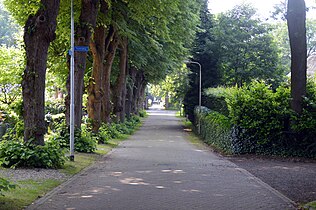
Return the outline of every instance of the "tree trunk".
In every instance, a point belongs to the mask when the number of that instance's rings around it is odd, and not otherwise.
[[[123,112],[123,94],[126,84],[126,75],[127,55],[127,38],[123,38],[121,41],[120,46],[120,57],[119,66],[120,72],[114,86],[113,93],[113,102],[114,108],[113,106],[113,111],[116,116],[116,122],[121,122],[121,112]]]
[[[93,67],[92,76],[89,81],[88,92],[88,103],[87,105],[88,117],[93,121],[92,130],[97,133],[101,125],[101,106],[102,98],[104,95],[104,91],[102,85],[103,84],[102,80],[102,76],[104,73],[103,63],[105,55],[106,47],[107,43],[112,39],[113,34],[110,29],[107,37],[106,34],[107,30],[103,25],[99,25],[96,29],[94,33],[94,38],[90,44],[90,48],[92,52],[93,58]],[[106,14],[108,10],[108,5],[105,1],[101,1],[101,5],[100,12]]]
[[[82,7],[81,8],[81,12],[79,20],[80,24],[76,27],[75,36],[75,46],[89,46],[92,33],[95,27],[98,10],[99,0],[82,0],[81,3]],[[81,128],[82,112],[82,99],[84,88],[84,76],[86,67],[86,63],[87,53],[85,52],[75,52],[75,62],[74,83],[75,87],[74,94],[75,108],[74,106],[75,112],[74,110],[75,115],[74,124],[76,128]],[[69,125],[70,109],[69,104],[70,106],[70,80],[68,77],[67,84],[67,88],[68,94],[65,99],[66,111],[66,117],[67,125]]]
[[[128,75],[126,87],[127,88],[126,101],[126,117],[129,118],[130,118],[133,111],[133,106],[134,88],[134,84],[137,71],[134,67],[132,67],[128,69]]]
[[[289,0],[288,2],[287,19],[289,35],[291,51],[291,98],[292,96],[291,106],[294,111],[298,113],[302,113],[302,108],[303,96],[306,95],[306,83],[307,55],[306,32],[306,8],[304,0]]]
[[[122,110],[120,114],[120,120],[121,122],[125,122],[126,112],[126,105],[127,89],[127,84],[129,71],[128,64],[128,45],[127,48],[127,55],[126,59],[125,76],[123,88],[122,95]]]
[[[111,93],[110,91],[111,83],[110,79],[112,66],[115,56],[116,50],[118,46],[118,36],[116,31],[115,30],[113,38],[110,43],[107,51],[105,55],[105,63],[103,64],[104,72],[104,73],[102,77],[103,83],[102,85],[104,89],[104,97],[102,98],[101,111],[101,118],[102,122],[108,123],[110,122],[111,106]]]
[[[23,77],[22,84],[23,106],[24,128],[24,141],[27,142],[33,140],[32,143],[39,145],[44,145],[44,135],[46,132],[46,127],[44,119],[45,89],[45,82],[47,62],[48,50],[50,44],[56,37],[55,32],[57,23],[56,20],[59,10],[60,0],[41,0],[41,7],[34,16],[29,16],[24,29],[24,40],[26,52],[26,66]]]
[[[103,63],[105,51],[105,43],[106,29],[102,26],[96,28],[94,35],[94,42],[90,42],[90,47],[92,52],[93,58],[93,67],[92,76],[89,81],[88,92],[88,102],[87,106],[88,116],[93,122],[92,129],[96,133],[101,125],[101,101],[104,94],[102,87],[102,76],[104,72],[103,69]]]
[[[141,96],[142,88],[144,81],[144,76],[142,71],[138,71],[135,78],[134,87],[134,92],[132,112],[137,115],[139,114],[139,110],[142,106],[142,101]]]

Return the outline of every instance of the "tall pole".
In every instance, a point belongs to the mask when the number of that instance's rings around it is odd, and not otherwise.
[[[199,65],[199,113],[201,114],[201,104],[202,96],[201,98],[202,86],[202,77],[201,64],[197,62],[194,62]],[[201,133],[201,115],[200,115],[199,119],[198,132],[200,135]]]
[[[75,62],[74,58],[75,54],[74,49],[74,19],[73,0],[71,0],[71,52],[70,71],[70,160],[73,161],[74,161],[74,66]]]
[[[201,109],[202,93],[202,68],[200,63],[199,62],[191,61],[187,61],[186,59],[185,63],[189,63],[196,64],[199,66],[199,113],[201,113]],[[201,117],[199,117],[198,128],[198,134],[202,133],[201,132]]]

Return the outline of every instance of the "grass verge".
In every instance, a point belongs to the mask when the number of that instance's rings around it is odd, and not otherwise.
[[[61,184],[62,182],[57,180],[51,179],[47,179],[45,180],[29,180],[19,181],[15,184],[18,186],[14,189],[6,192],[3,192],[4,196],[0,196],[0,209],[3,210],[18,210],[23,209],[30,204],[36,199],[41,197],[47,193],[47,192]]]
[[[316,201],[311,201],[313,202],[310,202],[306,204],[301,207],[302,210],[316,210]]]
[[[15,183],[16,188],[6,192],[2,192],[4,196],[0,196],[0,210],[19,210],[23,209],[37,199],[43,196],[50,191],[62,183],[62,181],[54,179],[43,179],[41,180],[28,180],[18,181]],[[75,161],[68,161],[64,164],[63,168],[59,169],[60,172],[70,176],[73,176],[94,163],[100,158],[105,155],[113,149],[119,145],[119,143],[128,138],[131,135],[121,135],[118,139],[114,139],[110,140],[107,144],[99,144],[95,153],[75,153]],[[135,131],[141,126],[141,122],[136,126]]]

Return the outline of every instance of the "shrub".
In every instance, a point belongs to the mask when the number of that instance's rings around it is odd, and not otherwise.
[[[51,101],[50,100],[46,101],[45,104],[45,113],[49,113],[53,115],[55,114],[64,113],[66,109],[62,99],[58,99],[57,101],[56,99]]]
[[[5,133],[2,137],[1,139],[4,140],[12,140],[21,139],[23,137],[24,133],[24,122],[21,120],[16,119],[13,126],[11,125],[13,124],[8,124],[8,126]]]
[[[200,113],[198,108],[195,109],[196,118],[201,120],[201,138],[202,136],[204,142],[224,152],[229,154],[232,153],[231,132],[231,125],[228,117],[218,112],[210,110],[205,107],[202,107],[202,111]]]
[[[94,152],[96,150],[97,138],[96,136],[92,134],[84,124],[81,129],[75,129],[74,138],[74,147],[75,151],[79,152],[90,153]],[[58,134],[56,135],[51,135],[50,140],[55,142],[59,144],[61,148],[67,148],[67,150],[70,146],[70,137],[69,128],[64,124],[58,128]]]
[[[64,164],[65,160],[65,156],[62,150],[56,142],[48,142],[43,146],[35,145],[30,142],[27,143],[19,141],[0,141],[0,159],[2,167],[9,167],[13,168],[18,167],[24,167],[47,168],[60,168]]]
[[[210,144],[219,144],[213,142],[221,138],[226,142],[231,141],[232,152],[238,154],[249,153],[268,154],[286,156],[295,156],[316,157],[316,85],[315,81],[308,81],[307,89],[307,93],[303,103],[303,112],[299,115],[293,112],[290,107],[290,87],[286,84],[282,85],[275,90],[263,82],[255,81],[241,88],[229,88],[226,92],[221,87],[217,90],[212,88],[206,91],[206,95],[217,96],[225,98],[229,113],[228,118],[219,114],[219,113],[202,108],[201,113],[197,112],[195,113],[197,120],[195,121],[197,126],[199,117],[201,120],[202,136],[206,139],[213,139]],[[227,137],[229,132],[229,123],[231,126],[231,131],[230,138]],[[221,109],[215,108],[223,113]],[[220,106],[224,106],[221,101]],[[225,140],[226,137],[231,140]],[[230,146],[226,144],[227,148]]]
[[[97,135],[98,143],[102,143],[104,144],[109,143],[107,142],[111,139],[111,135],[109,130],[107,124],[102,124],[100,128],[99,127],[99,132],[95,135]]]
[[[76,130],[77,134],[75,140],[75,151],[87,153],[93,153],[97,148],[97,141],[95,137],[92,133],[93,132],[89,131],[87,127],[83,125],[82,126],[81,133],[79,129]]]
[[[288,105],[284,106],[284,101],[287,102],[289,97],[284,98],[279,96],[288,95],[282,91],[286,91],[286,89],[279,89],[280,93],[276,94],[273,91],[270,87],[261,82],[253,82],[251,85],[243,87],[232,92],[232,94],[227,98],[227,102],[229,110],[229,116],[234,127],[234,136],[237,137],[233,139],[234,151],[236,153],[253,153],[263,151],[267,148],[275,146],[280,146],[275,144],[281,138],[282,132],[284,129],[284,121],[287,117],[289,112]]]
[[[307,94],[304,103],[304,108],[302,114],[298,115],[290,109],[290,88],[286,85],[281,86],[274,91],[268,86],[262,82],[252,82],[250,85],[237,89],[226,99],[229,106],[230,118],[233,125],[233,149],[235,153],[252,153],[269,154],[287,156],[301,156],[316,157],[316,138],[315,134],[316,124],[315,106],[316,98],[316,88],[315,83],[308,82]]]
[[[139,112],[139,116],[142,117],[142,118],[147,116],[148,115],[146,111],[147,110],[140,110]]]
[[[13,189],[17,186],[13,184],[12,184],[7,180],[1,177],[0,178],[0,195],[4,196],[3,195],[3,193],[1,192],[6,191],[10,191],[8,190]]]
[[[220,87],[218,88],[208,88],[206,91],[205,89],[205,97],[206,95],[204,103],[206,107],[214,111],[216,111],[228,117],[229,113],[228,107],[226,101],[226,97],[235,89],[233,88],[228,88]]]

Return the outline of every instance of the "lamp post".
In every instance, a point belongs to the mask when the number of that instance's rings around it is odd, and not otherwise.
[[[186,60],[183,62],[188,63],[197,64],[199,67],[199,112],[201,112],[201,100],[202,96],[201,98],[202,81],[202,68],[200,63],[195,61]],[[201,121],[199,116],[198,134],[202,133],[201,132]]]

